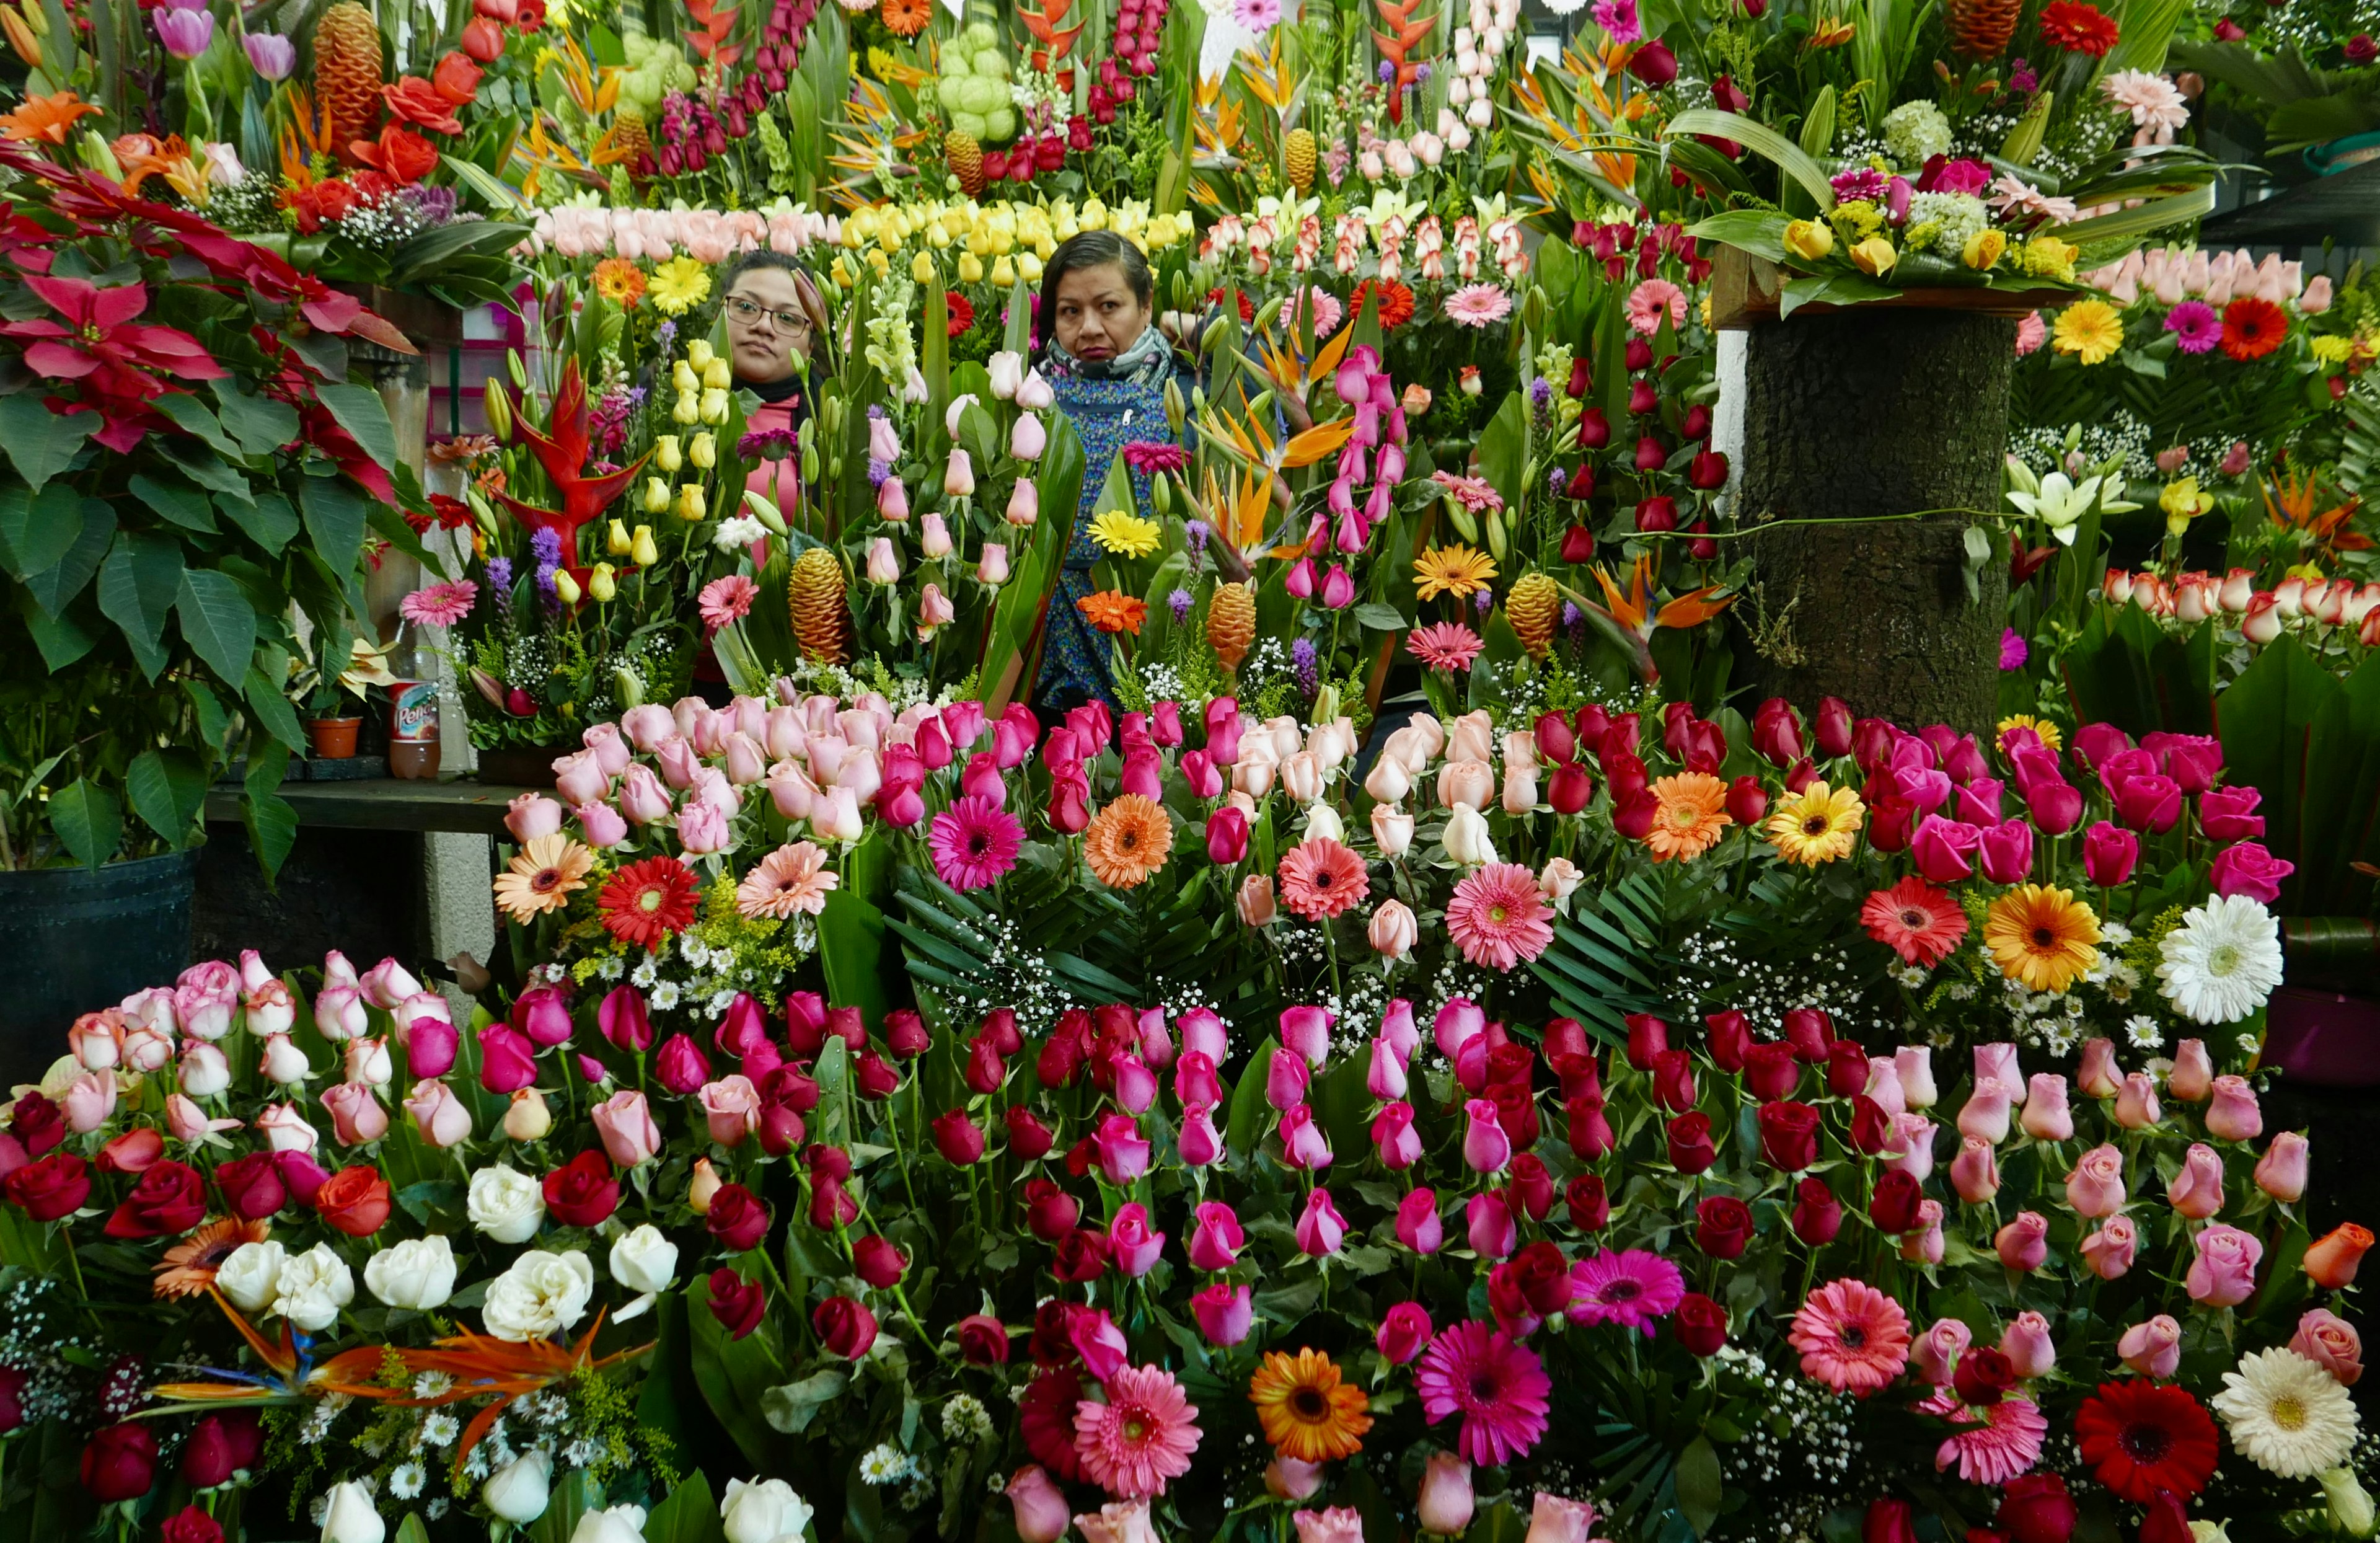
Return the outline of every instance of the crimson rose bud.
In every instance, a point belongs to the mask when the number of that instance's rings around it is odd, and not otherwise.
[[[1573,358],[1566,387],[1566,394],[1574,400],[1584,398],[1591,389],[1591,372],[1587,358],[1583,354]]]
[[[1564,495],[1573,500],[1583,501],[1592,496],[1597,482],[1592,464],[1582,461],[1565,483],[1563,489]],[[1568,529],[1585,537],[1585,549],[1590,557],[1593,551],[1593,537],[1585,526],[1574,525]],[[1572,547],[1567,532],[1562,551],[1566,554]],[[1586,558],[1571,559],[1565,555],[1564,561],[1585,561]]]
[[[1657,411],[1659,405],[1658,395],[1651,383],[1643,379],[1632,383],[1627,410],[1633,415],[1648,415]]]
[[[1791,795],[1797,796],[1806,791],[1809,786],[1817,780],[1817,774],[1812,759],[1805,756],[1795,762],[1788,772],[1785,781],[1786,791]]]
[[[1706,1050],[1714,1063],[1722,1071],[1733,1075],[1742,1073],[1751,1046],[1747,1019],[1742,1012],[1730,1009],[1706,1015],[1705,1020],[1708,1035]]]
[[[1417,1303],[1407,1301],[1392,1306],[1383,1318],[1376,1337],[1376,1343],[1385,1358],[1392,1365],[1403,1365],[1413,1360],[1427,1346],[1433,1336],[1433,1328],[1427,1310]]]
[[[1667,1136],[1670,1160],[1678,1171],[1688,1175],[1699,1174],[1708,1169],[1717,1160],[1711,1131],[1711,1122],[1706,1114],[1695,1112],[1680,1115],[1668,1124]]]
[[[930,1047],[930,1034],[917,1011],[904,1008],[888,1013],[884,1021],[884,1032],[888,1050],[896,1060],[905,1061],[912,1059]]]
[[[1592,529],[1585,524],[1572,524],[1565,529],[1560,552],[1560,558],[1564,563],[1580,564],[1592,561],[1596,551],[1596,542]],[[1582,465],[1581,473],[1592,484],[1591,469]],[[1572,486],[1576,486],[1581,478],[1573,477]]]
[[[18,1367],[0,1367],[0,1435],[5,1435],[21,1428],[25,1422],[22,1394],[30,1377],[30,1372]]]
[[[657,1053],[654,1067],[655,1077],[669,1092],[681,1096],[693,1094],[710,1079],[709,1060],[690,1036],[679,1032],[665,1040]]]
[[[828,1353],[854,1361],[865,1355],[874,1343],[878,1330],[877,1320],[866,1306],[851,1298],[838,1295],[822,1302],[813,1314],[812,1325]]]
[[[1609,443],[1610,429],[1604,411],[1598,407],[1589,407],[1583,412],[1578,427],[1578,444],[1583,449],[1602,449]]]
[[[2011,1359],[1995,1347],[1970,1347],[1959,1355],[1953,1375],[1953,1385],[1961,1400],[1972,1408],[1987,1407],[1998,1403],[2017,1379]]]
[[[828,1007],[825,1015],[825,1028],[827,1033],[843,1039],[848,1051],[856,1054],[867,1049],[867,1037],[861,1010],[856,1006]]]
[[[1044,1042],[1037,1056],[1036,1077],[1045,1087],[1070,1087],[1081,1075],[1087,1061],[1087,1054],[1080,1040],[1072,1037],[1054,1036]]]
[[[1878,1498],[1871,1502],[1863,1519],[1860,1543],[1918,1543],[1910,1503],[1904,1500]]]
[[[1800,1172],[1815,1165],[1818,1156],[1819,1112],[1812,1106],[1798,1102],[1775,1102],[1759,1105],[1757,1122],[1764,1159],[1773,1166],[1788,1173]]]
[[[1767,795],[1756,779],[1749,775],[1740,775],[1730,784],[1725,806],[1730,818],[1739,824],[1747,827],[1755,827],[1764,820],[1767,810]]]
[[[1724,452],[1704,449],[1695,454],[1689,467],[1687,477],[1689,486],[1699,491],[1711,491],[1725,487],[1729,474],[1729,461]]]
[[[1796,1237],[1811,1247],[1819,1247],[1833,1241],[1840,1232],[1842,1221],[1842,1208],[1825,1180],[1815,1175],[1807,1175],[1801,1180],[1795,1190],[1795,1202],[1790,1217],[1790,1224]]]
[[[221,1414],[208,1414],[197,1421],[184,1445],[179,1461],[180,1476],[194,1489],[213,1488],[228,1481],[240,1464],[237,1460],[236,1443],[225,1426],[225,1416]]]
[[[1640,790],[1620,796],[1614,804],[1613,821],[1615,832],[1626,839],[1633,841],[1641,840],[1649,833],[1659,811],[1659,801],[1648,792]]]
[[[1572,1178],[1565,1191],[1565,1198],[1571,1223],[1581,1231],[1588,1233],[1600,1232],[1609,1221],[1609,1207],[1605,1181],[1597,1174],[1582,1174]]]
[[[744,1252],[758,1245],[770,1229],[771,1218],[768,1209],[746,1185],[731,1183],[722,1185],[713,1196],[705,1221],[708,1231],[728,1252]],[[841,1181],[829,1181],[813,1171],[813,1187],[823,1190],[831,1184],[839,1191]]]
[[[1829,759],[1850,754],[1852,746],[1853,720],[1849,705],[1840,699],[1827,696],[1821,699],[1814,729],[1815,741],[1820,756]]]
[[[2159,1489],[2155,1492],[2139,1529],[2139,1543],[2191,1543],[2193,1536],[2183,1501],[2170,1490]]]
[[[1706,1357],[1716,1354],[1727,1343],[1728,1315],[1724,1307],[1702,1293],[1689,1293],[1681,1301],[1672,1318],[1672,1330],[1679,1342],[1698,1357]]]
[[[898,1282],[905,1272],[907,1261],[897,1246],[880,1235],[871,1233],[857,1240],[853,1245],[854,1271],[870,1286],[880,1290],[888,1289]]]
[[[1713,417],[1710,407],[1700,402],[1689,406],[1682,418],[1681,431],[1688,440],[1701,440],[1706,438],[1712,430]],[[1723,86],[1733,103],[1727,110],[1741,112],[1749,109],[1749,100],[1723,75],[1714,85],[1716,95],[1718,87]],[[1692,242],[1690,237],[1689,241],[1690,256]]]
[[[1246,813],[1236,806],[1224,805],[1209,814],[1206,826],[1206,844],[1210,861],[1220,866],[1234,865],[1244,859],[1250,836]]]
[[[1869,1078],[1869,1062],[1864,1047],[1855,1040],[1837,1039],[1829,1043],[1826,1059],[1828,1089],[1831,1097],[1848,1099],[1859,1096],[1865,1090]]]
[[[1577,748],[1577,735],[1567,714],[1555,711],[1548,711],[1538,715],[1532,729],[1536,747],[1542,759],[1558,764],[1568,764],[1575,759]]]
[[[544,1177],[541,1185],[548,1212],[565,1226],[596,1227],[610,1217],[617,1208],[619,1186],[605,1153],[590,1148]]]
[[[1906,1234],[1917,1225],[1919,1209],[1924,1197],[1919,1181],[1896,1167],[1878,1176],[1869,1205],[1870,1219],[1880,1232],[1892,1236]]]
[[[813,1180],[841,1182],[849,1180],[854,1169],[848,1151],[839,1147],[821,1145],[811,1148],[806,1155],[806,1162]]]
[[[80,1476],[84,1488],[103,1504],[146,1496],[152,1486],[159,1459],[158,1440],[149,1422],[128,1421],[96,1430],[88,1440],[81,1457]]]
[[[862,1097],[874,1100],[889,1098],[899,1087],[899,1073],[873,1048],[859,1052],[854,1062],[854,1077],[856,1085]]]
[[[1609,1153],[1616,1144],[1616,1136],[1604,1113],[1605,1101],[1601,1094],[1572,1097],[1567,1103],[1569,1144],[1576,1155],[1588,1160],[1597,1160]]]
[[[1508,1170],[1507,1200],[1516,1212],[1525,1212],[1532,1221],[1543,1221],[1550,1211],[1554,1198],[1553,1182],[1544,1161],[1532,1152],[1523,1151],[1514,1156]]]
[[[1648,87],[1657,90],[1666,86],[1677,77],[1679,67],[1675,56],[1667,44],[1657,39],[1645,42],[1633,52],[1627,62],[1626,70]]]
[[[784,1002],[788,1046],[794,1057],[808,1059],[816,1056],[822,1048],[826,1030],[826,1009],[823,995],[812,990],[789,993]]]
[[[978,1039],[989,1042],[999,1055],[1004,1058],[1017,1053],[1024,1045],[1014,1009],[997,1008],[986,1014],[978,1027]]]
[[[2002,1489],[1994,1523],[2011,1543],[2069,1543],[2079,1522],[2078,1509],[2061,1476],[2036,1471],[2010,1480]]]
[[[1879,1104],[1864,1093],[1852,1099],[1852,1141],[1854,1147],[1865,1156],[1881,1155],[1891,1144],[1894,1135],[1891,1120]]]
[[[1026,1209],[1028,1229],[1042,1242],[1054,1244],[1075,1226],[1080,1216],[1080,1203],[1048,1178],[1037,1178],[1026,1183],[1022,1193],[1022,1200]]]
[[[1593,797],[1594,786],[1593,779],[1584,764],[1575,761],[1557,766],[1548,784],[1547,800],[1558,815],[1574,815],[1582,812]]]
[[[808,1220],[811,1225],[822,1231],[830,1231],[851,1224],[859,1215],[857,1203],[848,1193],[841,1180],[824,1176],[814,1177]]]
[[[955,1327],[955,1336],[962,1357],[969,1364],[987,1367],[1006,1364],[1010,1354],[1009,1334],[999,1318],[984,1314],[974,1314],[962,1318]]]
[[[1804,1007],[1789,1010],[1783,1018],[1783,1038],[1791,1047],[1797,1059],[1814,1064],[1827,1063],[1835,1038],[1829,1015],[1821,1009]]]
[[[314,1204],[322,1188],[330,1180],[331,1174],[307,1152],[292,1149],[270,1154],[275,1174],[290,1197],[310,1207]]]
[[[1004,1117],[1009,1137],[1009,1148],[1012,1156],[1026,1161],[1037,1160],[1046,1155],[1054,1144],[1054,1135],[1031,1111],[1013,1105],[1006,1112]]]
[[[1675,499],[1668,495],[1655,495],[1640,501],[1634,509],[1634,529],[1642,533],[1658,533],[1673,531],[1679,527]],[[1648,439],[1643,443],[1649,445],[1657,443]]]
[[[1549,1065],[1555,1064],[1559,1057],[1569,1055],[1586,1057],[1589,1053],[1589,1045],[1584,1027],[1578,1020],[1568,1017],[1557,1017],[1548,1022],[1541,1036],[1541,1049]]]
[[[2133,832],[2104,820],[2095,823],[2085,834],[2083,854],[2086,875],[2095,885],[2111,887],[2128,882],[2138,861],[2139,839]]]
[[[1625,1016],[1624,1022],[1627,1031],[1626,1059],[1631,1066],[1640,1072],[1649,1072],[1654,1069],[1656,1056],[1669,1049],[1666,1021],[1652,1014],[1637,1014]]]
[[[979,1033],[969,1044],[964,1080],[972,1092],[986,1096],[996,1093],[1004,1082],[1006,1066],[996,1046]]]
[[[766,1301],[765,1288],[758,1282],[747,1281],[735,1269],[723,1267],[713,1271],[708,1279],[710,1310],[735,1341],[747,1337],[758,1327],[765,1314]]]
[[[1632,336],[1627,340],[1623,352],[1624,368],[1632,373],[1650,368],[1653,362],[1652,347],[1647,340],[1640,336]]]
[[[931,1139],[944,1160],[957,1166],[968,1166],[980,1160],[986,1150],[986,1140],[982,1131],[973,1122],[964,1108],[952,1110],[931,1121]]]
[[[1746,1087],[1761,1101],[1773,1101],[1791,1097],[1798,1088],[1801,1074],[1791,1046],[1781,1040],[1755,1042],[1744,1053],[1744,1076]]]
[[[1717,1258],[1731,1259],[1742,1256],[1754,1233],[1754,1220],[1746,1204],[1732,1196],[1712,1196],[1702,1200],[1697,1209],[1697,1245],[1706,1253]]]
[[[1105,1240],[1101,1234],[1087,1228],[1075,1227],[1068,1231],[1058,1240],[1052,1270],[1060,1280],[1073,1283],[1085,1283],[1098,1279],[1106,1268]]]
[[[224,1534],[219,1523],[194,1502],[163,1523],[161,1535],[163,1543],[223,1543]]]

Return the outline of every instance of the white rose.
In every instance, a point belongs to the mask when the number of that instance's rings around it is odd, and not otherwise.
[[[280,1243],[269,1242],[241,1244],[218,1269],[215,1282],[224,1294],[243,1312],[252,1316],[262,1313],[273,1299],[287,1253]]]
[[[427,1312],[444,1305],[453,1293],[456,1276],[456,1264],[449,1241],[442,1234],[406,1241],[376,1252],[365,1266],[364,1282],[374,1297],[389,1306]]]
[[[506,1244],[520,1244],[534,1236],[544,1218],[545,1209],[540,1183],[500,1163],[472,1174],[466,1210],[472,1224],[494,1241]]]
[[[326,1244],[319,1244],[307,1252],[288,1258],[281,1268],[272,1308],[299,1330],[311,1333],[328,1329],[337,1320],[339,1310],[354,1300],[354,1278],[345,1260]]]
[[[679,1251],[656,1227],[644,1223],[614,1242],[609,1255],[609,1268],[613,1280],[631,1292],[642,1294],[664,1292],[673,1285]]]
[[[1449,857],[1459,864],[1474,867],[1497,862],[1497,857],[1489,832],[1481,812],[1466,804],[1458,804],[1451,810],[1442,837],[1443,845]]]
[[[730,1479],[722,1504],[721,1515],[728,1543],[780,1543],[799,1538],[813,1516],[812,1507],[783,1480],[771,1478],[757,1484]]]
[[[489,1285],[482,1310],[486,1330],[494,1338],[519,1343],[540,1339],[572,1327],[583,1317],[595,1282],[593,1266],[583,1252],[558,1254],[535,1249],[523,1254],[505,1273]]]
[[[537,1520],[545,1511],[550,1500],[551,1456],[542,1450],[532,1450],[492,1476],[483,1486],[481,1497],[488,1509],[500,1518],[518,1525]]]
[[[378,1513],[371,1496],[361,1482],[350,1480],[337,1484],[329,1491],[321,1538],[322,1543],[382,1543],[386,1533],[385,1525]]]
[[[644,1543],[643,1526],[648,1513],[643,1508],[633,1505],[621,1505],[600,1511],[590,1511],[581,1515],[569,1543]]]

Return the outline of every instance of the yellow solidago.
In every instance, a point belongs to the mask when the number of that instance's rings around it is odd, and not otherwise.
[[[2074,266],[2080,249],[2051,236],[2045,235],[2034,237],[2025,247],[2022,258],[2022,267],[2028,275],[2049,278],[2070,283],[2074,281]]]
[[[1109,510],[1099,515],[1092,523],[1088,533],[1095,543],[1111,553],[1131,558],[1144,557],[1155,551],[1163,533],[1158,522],[1118,510]]]
[[[2310,338],[2309,346],[2313,358],[2319,362],[2326,364],[2339,364],[2347,361],[2353,350],[2353,342],[2347,335],[2323,334]]]
[[[1884,225],[1884,215],[1872,202],[1864,200],[1852,200],[1840,202],[1827,217],[1846,244],[1858,242],[1876,233]]]

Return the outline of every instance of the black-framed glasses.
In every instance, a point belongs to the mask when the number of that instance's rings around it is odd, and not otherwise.
[[[764,316],[771,321],[776,330],[791,335],[806,334],[812,330],[810,321],[805,313],[795,309],[770,310],[747,298],[734,297],[725,301],[729,313],[746,325],[757,325]]]

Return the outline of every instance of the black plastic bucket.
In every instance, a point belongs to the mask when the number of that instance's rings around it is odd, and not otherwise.
[[[94,872],[85,868],[0,871],[0,966],[10,985],[0,996],[0,1097],[13,1085],[38,1081],[51,1063],[67,1051],[67,1032],[78,1014],[115,1004],[143,987],[170,984],[189,961],[196,850],[109,865]]]

